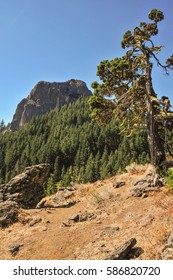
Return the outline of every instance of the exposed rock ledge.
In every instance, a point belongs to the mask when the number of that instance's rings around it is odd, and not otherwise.
[[[60,107],[67,103],[71,103],[82,97],[86,97],[91,95],[91,91],[87,87],[86,83],[82,81],[72,79],[66,82],[51,82],[39,81],[36,85],[31,91],[27,98],[24,98],[18,105],[12,121],[10,125],[10,130],[14,131],[18,129],[28,122],[32,120],[32,118],[50,111],[51,110],[57,108],[55,107]]]
[[[38,164],[40,165],[36,165],[29,167],[27,167],[24,171],[24,172],[16,176],[7,183],[2,185],[0,185],[0,203],[4,202],[5,201],[11,201],[16,202],[19,206],[19,207],[27,209],[30,208],[35,208],[38,203],[44,196],[44,185],[47,180],[49,171],[49,165],[47,164]]]

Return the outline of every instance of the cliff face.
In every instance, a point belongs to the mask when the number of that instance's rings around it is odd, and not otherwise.
[[[23,99],[18,105],[12,121],[10,127],[11,130],[17,130],[26,123],[30,121],[34,117],[45,113],[57,107],[60,107],[67,103],[71,103],[75,101],[81,97],[86,97],[91,95],[91,92],[83,81],[73,79],[66,82],[48,82],[42,81],[36,84],[36,85],[32,90],[28,96],[28,97]]]

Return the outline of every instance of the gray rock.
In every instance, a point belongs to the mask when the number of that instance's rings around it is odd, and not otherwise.
[[[125,182],[124,181],[120,181],[113,184],[114,189],[115,188],[119,188],[125,185]]]
[[[106,227],[102,230],[101,235],[101,236],[104,235],[112,235],[116,233],[118,231],[119,231],[120,228],[117,226],[118,227],[113,227],[110,226]]]
[[[13,243],[13,244],[9,246],[9,250],[14,257],[18,252],[21,246],[23,246],[23,244],[17,243]]]
[[[137,242],[136,238],[131,238],[131,239],[119,246],[120,247],[116,249],[115,252],[107,257],[106,260],[123,260],[127,259],[128,253],[129,255],[132,249],[136,244]]]
[[[5,201],[0,203],[0,227],[6,227],[11,224],[17,221],[18,219],[18,208],[19,208],[17,203],[12,201]]]
[[[12,121],[10,125],[10,129],[14,131],[22,127],[25,123],[30,122],[32,118],[50,111],[51,110],[62,106],[67,103],[71,103],[82,97],[86,96],[86,97],[91,95],[91,92],[83,81],[72,79],[66,82],[51,82],[53,83],[42,81],[37,83],[28,96],[28,97],[23,99],[18,105]]]
[[[68,219],[71,221],[75,222],[79,222],[80,218],[79,214],[77,214],[72,216]]]
[[[159,186],[155,187],[151,187],[146,185],[146,184],[143,185],[135,187],[132,188],[131,192],[132,196],[136,197],[140,197],[144,198],[148,197],[148,193],[154,191],[159,191],[160,187]]]
[[[36,208],[47,208],[45,207],[54,208],[68,208],[76,204],[77,202],[74,196],[74,191],[70,191],[66,189],[58,191],[56,191],[58,192],[50,196],[46,197],[45,197],[37,204]]]
[[[94,219],[97,217],[94,213],[90,213],[86,211],[85,212],[77,214],[74,215],[69,218],[68,221],[64,222],[63,221],[63,226],[68,227],[72,226],[75,223],[83,222]]]
[[[41,218],[37,217],[33,218],[29,223],[29,227],[30,225],[31,227],[35,225],[36,224],[40,223],[42,220]]]
[[[94,219],[96,218],[96,215],[94,213],[90,213],[86,211],[87,212],[80,213],[79,216],[79,222],[81,222]]]
[[[147,198],[148,196],[149,195],[145,192],[146,193],[143,193],[141,197],[143,198]]]
[[[3,201],[12,201],[17,202],[20,207],[25,209],[30,208],[35,208],[37,204],[44,196],[44,185],[47,180],[49,172],[49,165],[47,164],[39,164],[41,165],[36,165],[29,167],[26,168],[23,173],[20,174],[16,176],[7,183],[0,186],[1,198],[2,196]]]
[[[86,212],[79,214],[79,222],[83,222],[84,221],[96,219],[97,216],[93,213],[90,213],[86,211]]]
[[[145,188],[136,187],[131,190],[132,196],[136,197],[140,197],[144,194],[145,190]]]
[[[149,169],[145,174],[141,176],[135,181],[131,190],[132,196],[137,197],[141,197],[143,198],[147,197],[147,193],[151,191],[155,191],[159,190],[159,188],[163,186],[163,180],[157,177],[159,176],[154,172],[154,169]]]

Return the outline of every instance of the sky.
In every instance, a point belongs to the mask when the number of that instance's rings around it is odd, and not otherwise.
[[[0,122],[3,118],[6,124],[11,121],[18,103],[28,95],[37,82],[41,81],[58,82],[64,82],[73,78],[85,81],[88,87],[91,88],[91,83],[99,78],[96,77],[97,67],[101,61],[106,59],[110,60],[123,55],[125,52],[121,47],[121,42],[123,35],[127,30],[131,30],[142,21],[149,21],[147,15],[154,7],[164,12],[165,20],[159,23],[159,34],[153,39],[156,44],[165,46],[159,56],[160,60],[164,63],[169,56],[173,54],[173,0],[167,0],[93,0],[4,0],[0,2]],[[167,77],[162,70],[156,66],[153,72],[153,80],[154,88],[159,98],[163,95],[167,95],[173,104],[173,72]]]

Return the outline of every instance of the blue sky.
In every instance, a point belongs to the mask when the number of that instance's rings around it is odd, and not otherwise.
[[[113,58],[124,54],[124,50],[122,50],[120,44],[123,34],[128,30],[138,25],[140,21],[148,21],[147,16],[150,10],[154,8],[161,9],[164,13],[166,19],[159,24],[159,33],[155,40],[159,45],[164,45],[160,58],[164,63],[166,58],[173,54],[173,21],[172,17],[173,9],[173,0],[167,0],[104,0],[14,0],[8,0],[4,1],[0,1],[0,109],[0,120],[3,119],[6,123],[11,121],[17,105],[23,98],[27,96],[36,83],[40,80],[61,82],[66,81],[72,78],[84,80],[89,87],[96,78],[97,66],[101,60]],[[153,79],[154,87],[159,96],[168,95],[173,103],[173,72],[168,76],[164,75],[162,70],[154,67]]]

